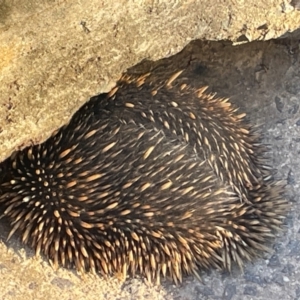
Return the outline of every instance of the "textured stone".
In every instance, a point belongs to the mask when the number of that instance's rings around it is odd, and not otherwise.
[[[276,240],[268,259],[275,253],[280,258],[281,266],[268,266],[264,259],[246,265],[244,271],[231,279],[229,274],[223,277],[215,271],[204,275],[207,289],[195,280],[185,278],[181,287],[175,287],[165,281],[162,287],[149,287],[139,278],[127,281],[125,285],[112,278],[106,280],[100,277],[87,275],[82,279],[72,270],[59,269],[55,272],[43,257],[33,258],[33,252],[26,246],[26,255],[20,259],[20,253],[23,247],[16,235],[6,243],[9,228],[2,219],[0,223],[0,298],[10,300],[37,299],[126,299],[196,300],[197,296],[202,299],[222,299],[224,290],[233,299],[251,299],[244,292],[257,294],[256,299],[296,299],[300,297],[299,275],[300,271],[298,231],[300,227],[299,210],[300,146],[298,121],[300,117],[299,107],[300,93],[298,87],[286,83],[299,84],[294,78],[299,78],[300,60],[299,41],[291,42],[287,39],[248,43],[232,47],[229,42],[204,42],[188,43],[191,39],[201,38],[212,39],[246,40],[252,33],[252,39],[268,39],[294,30],[299,24],[299,12],[290,7],[287,1],[185,1],[177,1],[173,8],[174,14],[173,20],[167,3],[164,9],[159,1],[102,1],[38,0],[32,1],[0,0],[0,160],[9,154],[12,149],[31,139],[35,142],[45,138],[57,127],[66,122],[73,112],[90,96],[109,89],[121,72],[145,58],[155,59],[176,53],[188,44],[183,53],[169,58],[172,66],[189,66],[189,81],[196,86],[209,85],[211,91],[218,92],[221,97],[230,96],[232,102],[247,112],[250,121],[260,125],[266,136],[265,141],[271,145],[273,158],[272,165],[278,169],[278,177],[289,181],[287,198],[292,199],[292,209],[286,232]],[[228,16],[223,12],[230,11],[232,20],[226,31],[221,29],[219,15]],[[273,273],[284,273],[282,286],[276,283]],[[281,112],[277,110],[274,99],[276,95],[284,102]],[[190,32],[188,28],[207,21],[208,26]],[[165,69],[164,61],[158,61],[154,68]],[[119,7],[120,12],[112,10],[109,15],[106,7]],[[58,283],[57,278],[65,279],[63,290]],[[141,7],[140,17],[134,10],[134,5]],[[205,10],[200,8],[207,3],[215,3],[209,7]],[[152,24],[141,25],[147,16]],[[179,14],[175,10],[182,5],[184,9]],[[130,16],[133,21],[131,26],[126,23]],[[143,5],[150,7],[150,12],[142,9]],[[247,32],[240,33],[245,23]],[[110,17],[111,24],[104,25]],[[196,285],[201,285],[200,290],[195,290]],[[286,282],[284,276],[289,278],[291,282]],[[180,25],[183,19],[186,27]],[[212,291],[214,295],[204,296]],[[169,27],[168,34],[163,33]]]
[[[66,122],[77,108],[92,95],[108,90],[123,71],[145,58],[154,60],[177,53],[192,40],[198,39],[213,40],[230,40],[234,42],[243,42],[275,38],[296,30],[300,23],[300,13],[297,9],[298,4],[287,0],[244,1],[225,0],[208,1],[182,0],[108,1],[89,0],[85,1],[47,0],[0,0],[0,96],[0,143],[1,147],[0,160],[4,159],[15,148],[46,139],[52,131]],[[258,78],[262,75],[260,71]]]
[[[257,294],[257,287],[255,286],[247,286],[249,285],[245,286],[244,291],[244,295],[256,296]]]
[[[228,284],[225,288],[222,299],[226,300],[230,300],[235,296],[236,292],[236,285],[232,284]]]

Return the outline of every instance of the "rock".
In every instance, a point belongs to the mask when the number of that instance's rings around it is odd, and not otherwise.
[[[75,110],[93,95],[110,89],[121,73],[145,58],[154,60],[174,54],[182,49],[191,41],[196,39],[215,40],[229,40],[237,43],[275,38],[297,29],[300,23],[300,16],[297,1],[291,4],[286,0],[265,0],[258,5],[256,0],[242,1],[213,1],[198,1],[194,0],[176,1],[145,0],[141,1],[100,1],[96,0],[80,1],[20,0],[16,6],[15,1],[0,0],[0,78],[1,82],[0,89],[0,143],[1,147],[0,161],[9,155],[13,149],[41,141],[47,138],[53,130],[66,123]]]
[[[145,59],[154,60],[173,55],[185,48],[185,54],[173,57],[173,63],[190,64],[191,77],[199,84],[208,84],[222,96],[231,96],[233,101],[241,98],[241,104],[251,105],[252,118],[259,124],[267,120],[267,132],[272,138],[272,148],[276,159],[275,164],[286,176],[290,185],[299,182],[298,163],[288,164],[299,156],[298,132],[289,129],[300,120],[298,102],[299,52],[298,41],[287,47],[285,42],[276,41],[248,43],[234,47],[225,43],[198,42],[193,51],[188,50],[194,39],[227,40],[237,44],[255,40],[264,40],[285,36],[297,29],[300,23],[299,2],[287,0],[210,1],[182,0],[107,1],[91,0],[86,1],[48,0],[0,0],[0,161],[9,155],[13,149],[44,140],[57,128],[68,121],[73,112],[93,95],[109,90],[123,71]],[[129,280],[127,289],[114,279],[106,280],[99,276],[79,278],[74,271],[61,268],[58,273],[53,271],[47,260],[42,257],[31,259],[32,253],[27,249],[25,263],[18,257],[22,246],[17,236],[8,242],[0,242],[0,299],[28,299],[34,295],[36,299],[101,299],[180,299],[183,288],[174,288],[166,283],[163,288],[147,287],[140,278]],[[209,276],[207,281],[214,284],[195,289],[198,283],[184,281],[186,299],[196,299],[189,295],[193,290],[196,297],[222,297],[226,299],[239,299],[245,295],[261,295],[262,299],[284,299],[300,295],[299,279],[295,284],[287,284],[299,270],[299,241],[294,240],[294,234],[300,228],[296,207],[288,240],[293,241],[280,250],[281,265],[274,260],[268,270],[262,262],[256,262],[256,271],[248,271],[234,279],[234,284],[217,278],[215,274]],[[275,284],[270,274],[283,268],[282,285]],[[9,229],[1,220],[0,225],[0,241],[6,241]],[[275,94],[283,101],[281,112],[276,108]],[[261,267],[266,272],[264,276],[258,271]],[[292,189],[294,195],[298,195],[297,189]],[[164,71],[164,66],[160,61],[160,68]],[[279,120],[286,120],[278,125]]]

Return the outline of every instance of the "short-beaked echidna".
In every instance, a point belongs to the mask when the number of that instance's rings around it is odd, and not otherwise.
[[[267,250],[268,245],[280,229],[288,206],[283,196],[283,186],[274,181],[260,137],[228,101],[205,93],[205,88],[196,90],[184,84],[175,84],[180,71],[157,88],[149,82],[145,83],[147,75],[134,79],[124,76],[110,93],[105,93],[92,98],[76,112],[68,124],[57,131],[44,143],[28,147],[15,153],[1,164],[0,207],[12,226],[9,238],[16,230],[21,233],[23,242],[35,248],[37,255],[41,252],[52,261],[54,266],[76,267],[79,271],[99,272],[104,275],[141,273],[151,282],[166,276],[179,283],[185,273],[198,275],[199,270],[211,267],[230,270],[232,263],[241,266]]]

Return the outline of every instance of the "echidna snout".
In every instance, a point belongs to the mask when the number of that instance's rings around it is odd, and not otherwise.
[[[125,76],[111,92],[94,97],[77,111],[68,124],[64,126],[43,143],[26,148],[7,159],[2,165],[5,169],[0,185],[0,208],[12,226],[10,236],[16,231],[20,232],[24,243],[28,244],[49,258],[55,266],[75,267],[82,272],[90,270],[104,275],[141,273],[151,281],[167,276],[175,282],[181,282],[183,274],[193,274],[198,277],[199,270],[212,267],[230,270],[232,263],[242,265],[263,253],[281,227],[288,205],[283,197],[284,187],[273,180],[272,171],[265,164],[267,157],[260,138],[236,111],[227,99],[222,99],[205,93],[205,89],[194,90],[186,85],[172,85],[179,73],[177,73],[158,89],[146,80],[146,75],[135,80]]]

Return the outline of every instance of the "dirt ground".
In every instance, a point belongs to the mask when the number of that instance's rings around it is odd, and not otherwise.
[[[8,228],[4,221],[0,222],[0,260],[0,299],[132,299],[174,299],[178,300],[213,299],[237,300],[264,299],[300,299],[300,223],[299,219],[300,201],[298,192],[300,181],[300,109],[300,47],[298,38],[286,38],[280,40],[261,42],[254,42],[233,47],[229,42],[205,42],[195,41],[191,43],[180,53],[172,57],[155,62],[145,61],[129,70],[130,73],[140,73],[151,70],[155,74],[170,74],[179,69],[184,68],[183,79],[189,81],[191,85],[198,86],[209,85],[210,91],[217,92],[219,96],[231,98],[231,102],[247,113],[249,120],[254,124],[260,124],[265,140],[270,146],[273,165],[278,171],[277,177],[287,182],[287,198],[292,204],[292,209],[286,221],[286,231],[276,241],[272,253],[266,255],[264,259],[257,260],[252,264],[247,264],[243,272],[236,270],[231,274],[214,271],[202,274],[203,284],[190,277],[186,278],[181,286],[177,287],[165,281],[161,287],[148,287],[141,278],[128,279],[125,283],[120,283],[116,279],[106,280],[88,275],[83,278],[79,277],[74,271],[61,269],[54,272],[48,262],[41,257],[35,258],[31,250],[22,246],[16,236],[6,243]]]

